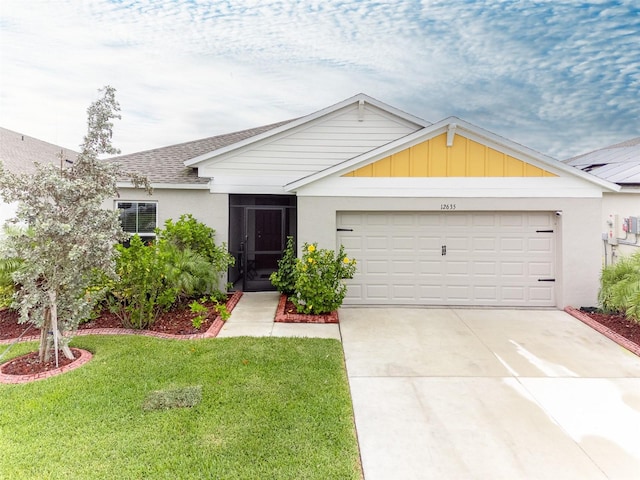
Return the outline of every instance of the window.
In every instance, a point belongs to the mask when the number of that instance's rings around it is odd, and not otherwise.
[[[116,201],[116,207],[119,212],[121,224],[125,232],[132,234],[137,234],[143,239],[152,239],[156,237],[154,231],[157,226],[157,202],[140,202],[134,201],[130,202]]]

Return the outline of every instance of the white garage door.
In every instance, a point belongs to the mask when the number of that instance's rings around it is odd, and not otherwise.
[[[457,212],[436,213],[400,212],[337,212],[338,245],[343,244],[349,256],[356,259],[358,271],[349,286],[345,304],[467,305],[502,306],[555,306],[555,215],[550,212],[469,213]]]

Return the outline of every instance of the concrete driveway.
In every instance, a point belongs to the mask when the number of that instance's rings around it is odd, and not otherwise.
[[[365,480],[414,479],[640,479],[640,359],[562,311],[540,310],[415,309],[345,308],[340,310],[340,324],[364,470]]]

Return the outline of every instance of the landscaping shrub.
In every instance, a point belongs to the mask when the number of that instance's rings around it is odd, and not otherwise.
[[[218,289],[222,275],[235,259],[226,251],[224,244],[217,246],[214,242],[214,230],[198,221],[191,214],[185,214],[175,223],[170,219],[165,222],[165,229],[156,229],[157,240],[146,246],[137,235],[131,238],[129,246],[116,245],[120,254],[117,260],[117,272],[119,280],[107,282],[108,293],[107,297],[110,309],[117,314],[127,327],[141,329],[148,328],[155,321],[159,314],[178,304],[186,305],[190,300],[208,296],[226,301],[226,294]]]
[[[337,255],[331,250],[317,248],[317,243],[309,245],[305,243],[303,249],[303,257],[296,261],[295,292],[291,299],[299,313],[318,314],[328,313],[337,309],[343,302],[347,289],[343,279],[353,278],[356,268],[356,261],[347,258],[342,245]]]
[[[599,292],[598,299],[602,309],[606,312],[611,313],[623,313],[629,318],[636,321],[640,321],[640,251],[628,257],[622,257],[615,263],[604,268],[601,275],[601,287]]]
[[[228,267],[233,265],[235,261],[234,257],[227,251],[226,244],[215,245],[215,230],[199,221],[190,214],[183,214],[175,224],[172,219],[166,221],[163,230],[157,229],[158,242],[164,242],[175,247],[180,251],[190,251],[205,258],[209,265],[209,273],[200,272],[201,283],[195,287],[194,296],[209,294],[217,289],[218,283]]]
[[[167,267],[166,256],[156,244],[145,245],[137,234],[131,238],[129,248],[119,245],[115,246],[119,253],[116,264],[116,271],[120,279],[112,283],[109,294],[111,310],[118,315],[124,325],[130,328],[143,329],[149,327],[162,311],[166,311],[175,301],[178,295],[177,288],[167,282]]]
[[[271,274],[270,279],[273,286],[281,293],[290,296],[295,292],[296,273],[296,261],[297,261],[293,236],[287,236],[287,244],[282,257],[278,262],[278,270]]]

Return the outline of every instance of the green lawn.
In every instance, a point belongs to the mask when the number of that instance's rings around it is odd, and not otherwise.
[[[190,479],[357,479],[361,477],[352,411],[341,346],[335,339],[237,338],[185,341],[171,341],[138,336],[88,336],[76,338],[72,345],[89,350],[95,355],[90,363],[78,369],[50,379],[22,385],[0,385],[0,478],[23,479]],[[201,395],[201,400],[194,407],[148,410],[142,407],[154,391],[182,392],[187,387]],[[9,356],[17,356],[37,347],[33,343],[15,345]]]

